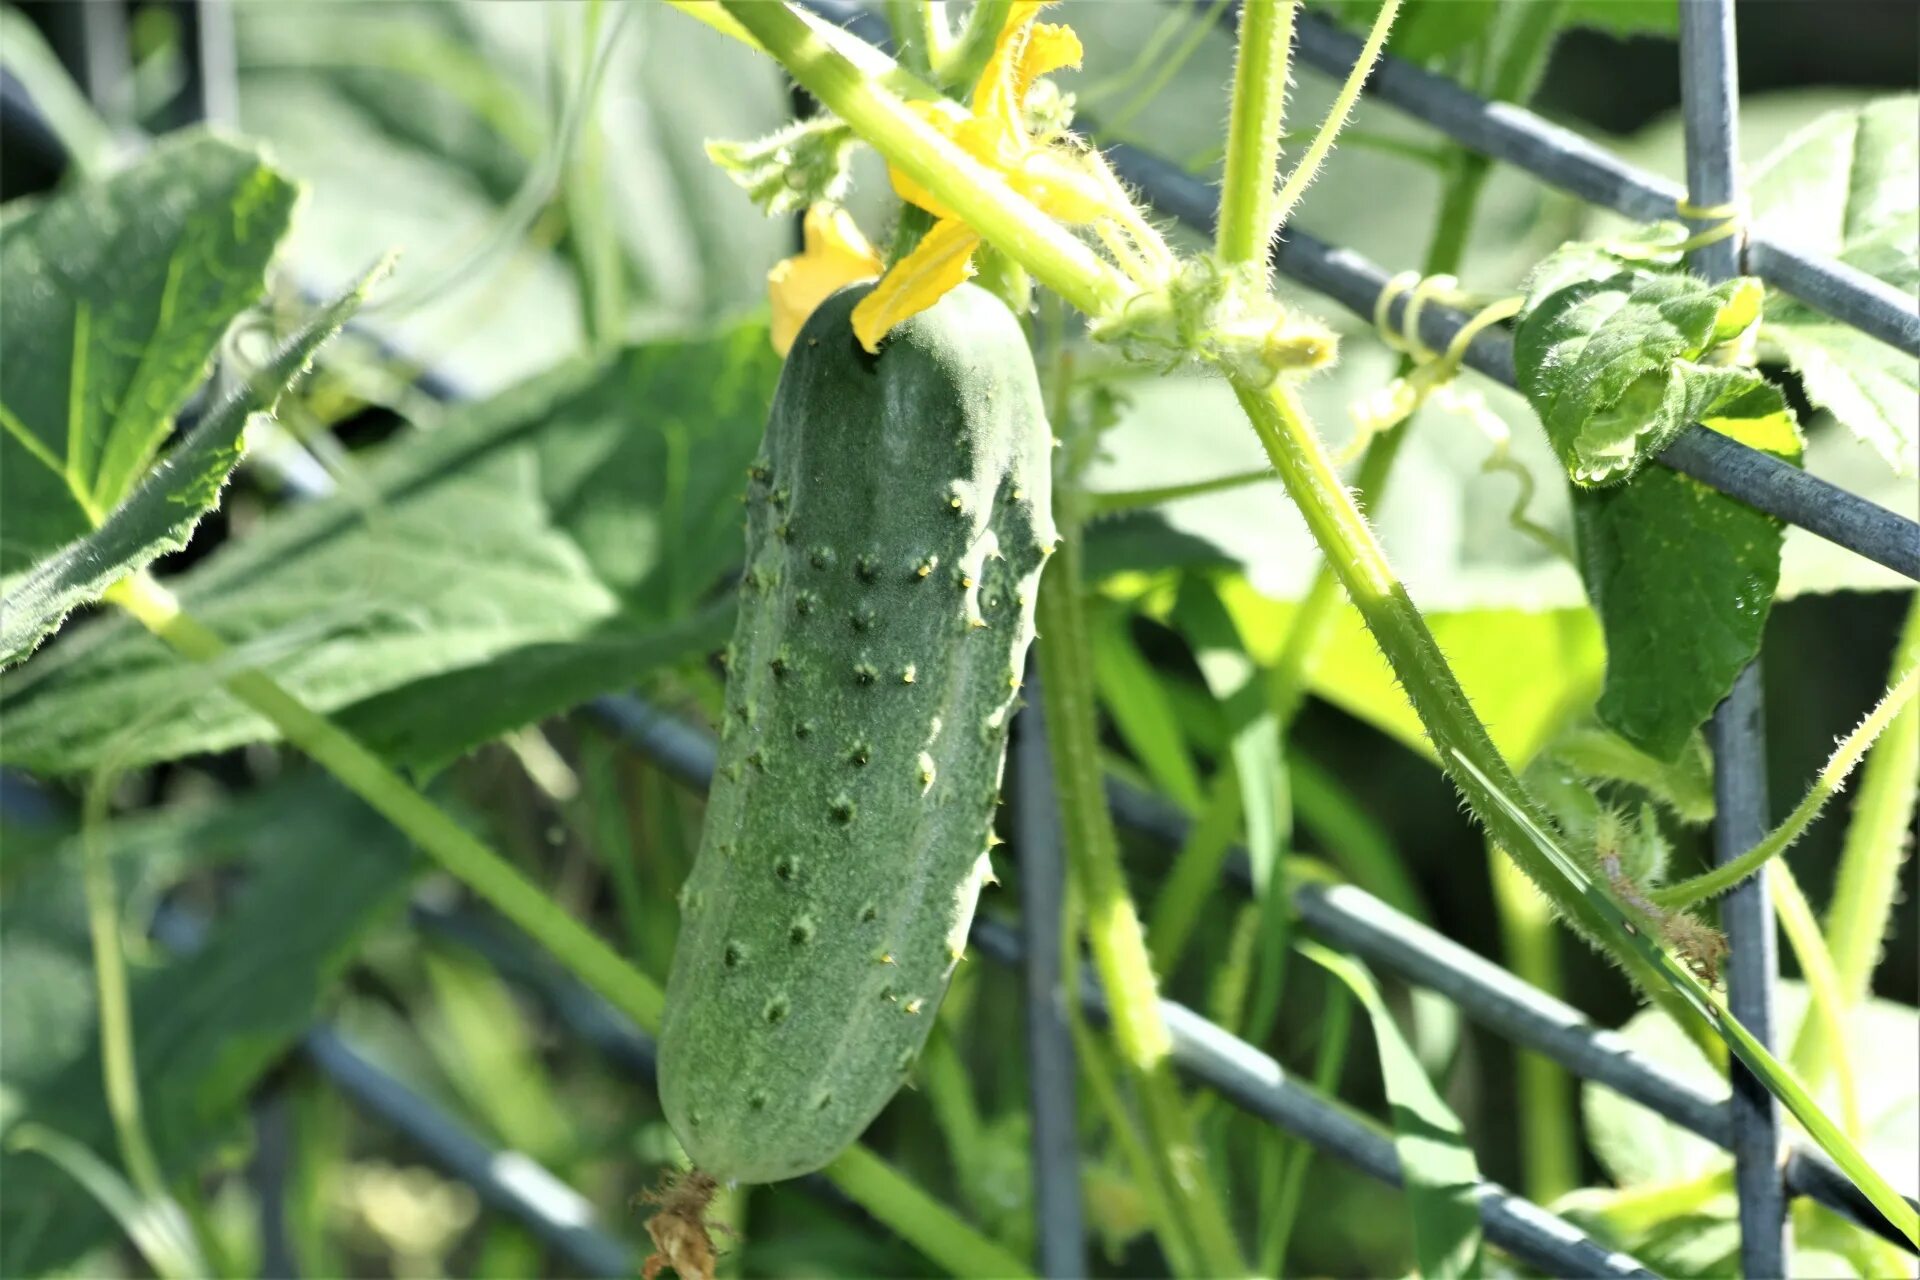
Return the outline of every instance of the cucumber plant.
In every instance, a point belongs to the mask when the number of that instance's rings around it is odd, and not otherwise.
[[[1509,959],[1550,991],[1554,912],[1600,947],[1712,1060],[1743,1058],[1898,1228],[1914,1218],[1863,1151],[1864,1093],[1843,1032],[1863,1005],[1911,817],[1913,622],[1889,695],[1841,745],[1791,818],[1739,860],[1686,877],[1688,826],[1713,816],[1700,723],[1746,665],[1785,575],[1780,522],[1687,479],[1643,464],[1697,420],[1797,465],[1805,451],[1795,405],[1758,366],[1790,365],[1804,390],[1897,465],[1910,454],[1912,374],[1755,282],[1689,278],[1673,230],[1572,244],[1526,273],[1471,328],[1515,320],[1518,379],[1571,486],[1572,538],[1542,540],[1579,564],[1576,627],[1615,659],[1520,735],[1514,702],[1489,696],[1468,645],[1421,612],[1359,510],[1381,499],[1408,419],[1422,403],[1493,417],[1450,384],[1462,352],[1380,334],[1406,354],[1343,474],[1303,411],[1302,380],[1333,362],[1335,333],[1269,287],[1266,252],[1340,137],[1431,165],[1445,180],[1424,271],[1395,281],[1409,326],[1461,270],[1486,158],[1341,128],[1382,48],[1434,64],[1491,99],[1523,100],[1561,23],[1663,6],[1351,0],[1343,14],[1373,24],[1325,124],[1281,180],[1292,4],[1241,5],[1217,239],[1200,250],[1170,240],[1104,159],[1069,132],[1073,97],[1047,78],[1081,60],[1080,40],[1038,3],[978,0],[958,31],[931,0],[887,5],[900,59],[788,5],[676,0],[676,7],[754,48],[710,42],[743,60],[770,55],[822,109],[754,143],[708,143],[708,155],[776,217],[805,212],[807,249],[771,275],[777,386],[758,320],[663,342],[656,337],[451,412],[439,431],[401,434],[356,491],[220,529],[206,561],[161,581],[155,558],[184,544],[216,502],[260,413],[329,418],[350,399],[338,382],[305,399],[282,394],[359,302],[358,290],[298,326],[260,369],[231,338],[222,373],[242,372],[155,467],[175,416],[266,279],[297,189],[248,149],[203,137],[0,218],[6,507],[0,601],[0,761],[46,774],[97,772],[88,790],[86,900],[108,1109],[94,1126],[61,1122],[99,1111],[83,1054],[16,1087],[10,1064],[1,1263],[56,1271],[87,1235],[47,1184],[81,1175],[151,1251],[145,1208],[178,1240],[148,1255],[159,1274],[236,1271],[194,1176],[248,1088],[294,1040],[315,1002],[247,1020],[245,1064],[168,1049],[220,1041],[218,1020],[121,958],[115,879],[90,838],[108,810],[115,768],[278,738],[303,751],[659,1042],[659,1101],[633,1090],[619,1128],[664,1180],[647,1227],[658,1253],[644,1265],[704,1277],[727,1263],[709,1228],[784,1247],[786,1191],[744,1189],[817,1171],[936,1265],[965,1276],[1022,1273],[1034,1207],[999,1192],[1024,1185],[1028,1116],[977,1048],[1007,1024],[983,974],[945,1002],[983,883],[1019,676],[1038,623],[1055,786],[1074,878],[1063,914],[1069,991],[1084,940],[1112,1022],[1111,1042],[1079,1032],[1089,1215],[1120,1251],[1150,1231],[1178,1275],[1281,1274],[1305,1195],[1305,1149],[1227,1122],[1221,1099],[1183,1097],[1159,987],[1216,960],[1208,1014],[1271,1050],[1314,1021],[1296,952],[1334,971],[1372,1017],[1403,1165],[1414,1257],[1429,1274],[1482,1270],[1474,1155],[1425,1074],[1448,1052],[1402,1040],[1349,962],[1295,943],[1288,879],[1308,868],[1290,855],[1296,801],[1302,825],[1361,868],[1351,799],[1289,755],[1287,730],[1310,690],[1427,752],[1489,832]],[[571,725],[510,734],[514,758],[563,817],[565,907],[541,888],[544,849],[496,852],[431,801],[406,771],[473,776],[459,757],[512,728],[643,675],[718,726],[718,767],[685,884],[678,814],[654,771],[634,823],[607,740],[579,752],[592,796],[591,839],[569,811]],[[1824,936],[1790,878],[1775,881],[1815,1007],[1785,1070],[1725,1012],[1711,898],[1797,840],[1889,725],[1899,743],[1877,749]],[[623,345],[628,290],[662,264],[628,262],[598,185],[594,86],[627,26],[596,3],[564,65],[585,74],[491,246],[524,237],[565,247],[595,352]],[[1099,517],[1279,477],[1318,543],[1314,586],[1279,629],[1252,575],[1182,567],[1143,584],[1106,572]],[[1270,467],[1128,493],[1087,492],[1122,378],[1189,369],[1216,378],[1244,411]],[[1100,706],[1166,799],[1209,806],[1173,875],[1161,883],[1150,954],[1104,794]],[[1897,99],[1799,135],[1755,178],[1757,216],[1813,172],[1880,167],[1910,174],[1911,103]],[[492,1052],[483,1031],[504,1001],[473,999],[445,1066],[508,1144],[547,1159],[529,1140],[525,1052]],[[1904,288],[1913,278],[1911,183],[1868,172],[1832,242],[1808,246]],[[1528,1194],[1549,1202],[1580,1179],[1566,1084],[1523,1070]],[[1622,1247],[1663,1246],[1633,1226],[1716,1197],[1725,1170],[1604,1199],[1590,1222]],[[1135,64],[1155,87],[1204,47],[1225,5],[1171,7]],[[870,146],[903,208],[883,255],[839,205]],[[341,919],[281,930],[331,979],[370,908],[328,898]],[[630,955],[604,942],[576,906],[588,843],[607,866]],[[385,130],[422,139],[448,122],[360,75],[342,78]],[[1249,847],[1255,904],[1232,904],[1233,928],[1206,929],[1235,834]],[[1135,650],[1141,617],[1166,622],[1197,663],[1204,689]],[[494,84],[466,96],[524,142],[540,96]],[[472,74],[455,24],[407,46],[409,68]],[[1348,995],[1331,996],[1316,1082],[1339,1091]],[[937,1128],[970,1223],[920,1189],[942,1187],[916,1138]],[[1879,1274],[1879,1245],[1832,1221],[1807,1232]],[[940,1019],[938,1049],[911,1099],[868,1136]],[[749,458],[744,563],[736,593],[715,591],[739,544],[731,502]],[[605,1160],[566,1132],[548,1136],[561,1177]],[[100,602],[126,617],[57,638],[70,611]],[[362,33],[347,21],[302,56],[342,59]],[[1388,837],[1375,832],[1377,880],[1409,889]],[[881,1240],[851,1270],[905,1270]],[[294,914],[308,878],[296,865],[275,901]],[[512,1249],[488,1257],[494,1270],[537,1267]],[[36,913],[9,880],[8,923]]]

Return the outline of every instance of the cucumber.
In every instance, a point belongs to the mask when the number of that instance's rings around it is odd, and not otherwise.
[[[845,289],[821,305],[799,333],[778,385],[760,458],[749,471],[747,559],[729,662],[722,741],[698,859],[681,893],[682,916],[660,1042],[660,1093],[667,1118],[697,1167],[726,1182],[769,1182],[814,1171],[855,1140],[909,1075],[959,957],[989,863],[992,817],[1042,566],[1057,538],[1050,511],[1051,437],[1025,336],[1004,303],[966,284],[892,331],[876,357],[854,338],[849,315],[867,287]]]

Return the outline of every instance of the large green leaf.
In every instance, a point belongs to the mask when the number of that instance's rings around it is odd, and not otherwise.
[[[1607,676],[1597,710],[1602,720],[1630,742],[1661,760],[1674,760],[1756,654],[1780,577],[1782,522],[1677,472],[1655,466],[1622,486],[1574,493],[1575,526],[1582,573],[1607,637]],[[1706,418],[1707,424],[1792,462],[1801,456],[1797,431],[1778,391],[1749,373],[1753,387],[1737,406],[1738,417]]]
[[[137,973],[131,991],[135,1044],[147,1125],[164,1172],[181,1175],[214,1143],[231,1133],[255,1084],[307,1025],[318,1003],[370,927],[398,903],[417,866],[403,842],[381,819],[328,785],[302,781],[278,787],[246,806],[251,819],[243,833],[221,817],[204,835],[221,843],[237,839],[257,854],[252,878],[199,952]],[[117,1167],[118,1155],[103,1097],[86,935],[72,855],[42,865],[31,882],[13,887],[3,914],[7,1040],[4,1127],[30,1121],[87,1146]],[[0,1205],[0,1274],[38,1274],[67,1262],[110,1230],[109,1218],[69,1176],[36,1154],[10,1153],[0,1157],[7,1193]]]
[[[0,370],[0,504],[5,507],[6,531],[0,542],[0,573],[14,574],[92,530],[145,472],[234,317],[263,292],[265,269],[289,224],[298,191],[252,151],[212,137],[194,136],[161,145],[139,163],[102,182],[69,191],[6,223],[0,234],[0,274],[7,300],[0,326],[7,357]]]
[[[94,529],[52,553],[27,570],[0,580],[0,667],[20,661],[61,624],[71,610],[98,599],[116,581],[172,551],[184,549],[200,519],[218,505],[222,488],[242,455],[244,430],[257,413],[269,412],[282,393],[306,368],[316,350],[340,329],[379,274],[378,269],[351,292],[313,314],[260,368],[244,373],[241,380]],[[12,521],[5,521],[4,534],[11,537]]]
[[[309,706],[331,714],[390,756],[429,768],[498,733],[587,698],[725,638],[727,606],[700,607],[721,573],[741,556],[738,496],[778,370],[761,325],[745,325],[713,339],[646,344],[601,362],[569,365],[387,446],[333,497],[282,512],[171,583],[190,611]],[[141,629],[116,621],[85,630],[0,686],[0,708],[8,727],[0,758],[44,773],[78,770],[108,759],[126,766],[273,737],[270,725],[215,686],[183,678],[176,659]]]
[[[1784,244],[1836,258],[1911,295],[1920,284],[1920,215],[1914,211],[1914,190],[1920,186],[1920,142],[1912,125],[1920,100],[1905,94],[1822,115],[1784,142],[1763,161],[1753,179],[1751,200],[1756,227]],[[1768,300],[1761,337],[1803,378],[1810,400],[1825,408],[1902,473],[1912,475],[1920,445],[1920,366],[1910,357],[1783,294]]]

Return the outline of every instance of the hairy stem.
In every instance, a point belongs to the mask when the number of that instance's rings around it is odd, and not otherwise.
[[[1159,1012],[1157,987],[1141,924],[1126,886],[1116,838],[1105,803],[1094,696],[1089,670],[1090,641],[1080,591],[1078,530],[1069,530],[1042,584],[1037,613],[1042,688],[1058,795],[1071,863],[1081,893],[1092,951],[1111,1013],[1114,1040],[1135,1088],[1161,1178],[1193,1238],[1195,1258],[1205,1275],[1244,1275],[1245,1267],[1200,1152],[1173,1071],[1172,1042]]]
[[[794,79],[880,151],[889,162],[936,194],[973,228],[1077,308],[1091,315],[1103,315],[1119,305],[1127,287],[1086,245],[1013,190],[994,173],[912,111],[873,74],[862,70],[824,39],[785,4],[738,0],[721,0],[726,11],[785,66]]]
[[[1872,711],[1843,739],[1791,815],[1756,845],[1732,860],[1701,874],[1651,892],[1652,901],[1666,908],[1683,907],[1725,892],[1791,847],[1815,820],[1830,799],[1843,789],[1848,776],[1888,724],[1896,719],[1920,688],[1920,665],[1909,666]]]
[[[1361,90],[1384,46],[1400,6],[1400,0],[1386,0],[1376,17],[1363,50],[1329,109],[1323,123],[1302,159],[1292,172],[1273,203],[1266,225],[1268,240],[1284,224],[1331,151],[1357,100]]]
[[[1840,857],[1825,932],[1846,1003],[1855,1005],[1867,996],[1897,895],[1901,865],[1911,845],[1916,796],[1920,794],[1920,704],[1911,704],[1894,718],[1868,756]],[[1915,593],[1897,644],[1892,666],[1893,672],[1920,667],[1920,593]]]
[[[1257,263],[1264,266],[1274,219],[1275,181],[1280,153],[1295,4],[1283,0],[1248,0],[1241,9],[1221,199],[1215,247],[1221,261],[1231,265]]]

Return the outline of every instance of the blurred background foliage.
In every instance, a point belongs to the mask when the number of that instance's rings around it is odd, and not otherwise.
[[[619,30],[593,93],[583,4],[337,3],[234,5],[239,66],[233,122],[308,190],[283,256],[280,301],[339,288],[390,247],[405,257],[368,321],[389,346],[343,339],[176,570],[321,704],[413,768],[556,895],[660,977],[671,955],[674,892],[699,839],[699,800],[580,714],[520,723],[630,679],[690,715],[717,706],[712,598],[738,557],[729,488],[752,449],[775,367],[760,330],[766,269],[794,248],[794,226],[766,218],[705,158],[703,141],[767,134],[795,107],[772,64],[656,3],[607,10]],[[675,1152],[650,1095],[580,1039],[561,1008],[402,904],[456,899],[353,801],[270,747],[127,628],[90,620],[40,658],[8,696],[9,760],[68,781],[8,784],[0,873],[0,1127],[27,1117],[110,1153],[100,1102],[76,815],[91,789],[114,816],[98,827],[134,949],[140,1059],[158,1144],[196,1170],[181,1192],[231,1275],[292,1259],[306,1275],[552,1274],[543,1246],[356,1113],[289,1044],[316,1010],[382,1069],[581,1192],[618,1236],[644,1240],[632,1198]],[[1276,484],[1260,484],[1100,523],[1088,549],[1107,605],[1096,651],[1114,764],[1199,812],[1225,740],[1181,591],[1213,581],[1253,655],[1271,661],[1318,558]],[[1604,655],[1572,569],[1510,523],[1514,477],[1485,471],[1489,439],[1433,410],[1416,419],[1397,481],[1370,514],[1507,749],[1528,756],[1597,690]],[[1485,847],[1420,749],[1398,694],[1355,622],[1323,665],[1293,740],[1294,842],[1485,955],[1505,948]],[[1030,1242],[1017,977],[965,966],[918,1077],[871,1136],[881,1150],[1016,1250]],[[1795,532],[1765,644],[1770,780],[1780,810],[1880,690],[1904,601],[1871,566]],[[1195,12],[1070,0],[1059,12],[1087,42],[1086,69],[1059,78],[1088,118],[1204,174],[1217,167],[1232,42]],[[1756,159],[1815,114],[1912,85],[1920,9],[1898,2],[1777,0],[1740,7],[1744,153]],[[1364,101],[1343,146],[1300,209],[1299,225],[1398,270],[1420,263],[1440,193],[1443,139]],[[1657,172],[1679,174],[1678,81],[1670,39],[1575,28],[1558,41],[1531,104]],[[1223,386],[1117,373],[1089,410],[1111,421],[1090,479],[1098,491],[1180,483],[1259,465]],[[914,1274],[923,1261],[843,1208],[780,1186],[727,1202],[745,1237],[725,1266],[754,1275]],[[1528,1185],[1513,1049],[1414,1003],[1412,1037],[1492,1179]],[[1322,1158],[1289,1255],[1302,1273],[1395,1275],[1411,1257],[1394,1194]],[[1503,294],[1549,249],[1612,224],[1521,174],[1494,170],[1459,273],[1467,288]],[[65,1176],[13,1157],[5,1269],[114,1266],[105,1218],[75,1211],[35,1218],[41,1194],[72,1210]],[[125,74],[100,96],[112,128],[164,130],[186,74],[178,6],[145,2],[128,10]],[[1576,1180],[1655,1181],[1697,1173],[1699,1155],[1605,1096],[1593,1096]],[[1156,1271],[1141,1200],[1116,1158],[1086,1168],[1087,1211],[1113,1273]],[[1341,437],[1352,401],[1390,376],[1393,357],[1356,321],[1301,295],[1347,335],[1342,364],[1307,389],[1317,420]],[[1860,1055],[1886,1123],[1876,1161],[1891,1171],[1914,1168],[1911,1064],[1869,1031]],[[1168,990],[1201,1010],[1222,1000],[1212,975],[1235,971],[1236,904],[1213,899]],[[1531,518],[1564,532],[1569,514],[1542,435],[1519,397],[1487,387],[1517,460],[1540,478]],[[1909,514],[1914,486],[1816,419],[1810,466]],[[1561,995],[1608,1026],[1634,1017],[1631,992],[1594,954],[1556,933]],[[1291,1068],[1311,1065],[1323,1016],[1321,987],[1296,980],[1266,1043]],[[1920,994],[1912,863],[1877,994],[1909,1008]],[[220,921],[207,948],[172,963],[144,931],[158,907]],[[288,1169],[284,1237],[263,1225],[243,1171],[275,1150]],[[48,156],[11,144],[0,155],[0,196],[36,197],[60,180]],[[1845,806],[1792,855],[1810,898],[1826,900]],[[65,54],[79,47],[82,5],[28,2],[9,12]],[[877,243],[894,213],[879,164],[863,156],[851,209]],[[320,514],[272,516],[294,480],[319,466],[346,495]],[[1408,25],[1400,50],[1458,74],[1477,54]],[[1355,1052],[1339,1085],[1346,1101],[1378,1113],[1382,1090],[1371,1054]],[[1169,852],[1130,848],[1135,893],[1149,916]],[[428,366],[482,406],[447,408],[409,385]],[[1302,72],[1291,118],[1316,121],[1333,87]],[[1725,1258],[1697,1236],[1668,1265],[1707,1272]],[[28,36],[10,26],[8,68],[27,80]],[[1911,1015],[1888,1004],[1889,1036],[1913,1040]],[[1210,1131],[1224,1150],[1241,1140],[1216,1106]]]

